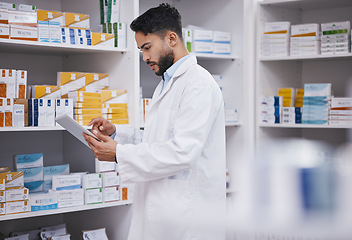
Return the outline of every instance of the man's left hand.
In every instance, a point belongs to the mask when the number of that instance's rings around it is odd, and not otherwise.
[[[110,137],[102,134],[102,133],[96,130],[93,130],[93,134],[101,140],[103,140],[101,142],[95,139],[95,138],[84,133],[82,134],[94,153],[97,158],[101,161],[115,161],[116,154],[116,150],[117,142]]]

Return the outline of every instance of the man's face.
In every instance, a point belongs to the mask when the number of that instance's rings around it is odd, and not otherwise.
[[[150,69],[154,71],[157,76],[162,76],[165,71],[173,64],[174,60],[174,55],[172,50],[167,43],[166,38],[163,39],[159,36],[155,34],[149,34],[146,36],[141,32],[135,32],[135,38],[138,48],[142,51],[143,55],[143,61],[147,62],[150,67]]]

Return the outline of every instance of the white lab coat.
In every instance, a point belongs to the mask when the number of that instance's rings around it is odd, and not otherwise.
[[[181,64],[161,94],[162,82],[157,86],[153,96],[146,124],[142,143],[137,145],[117,145],[116,151],[121,179],[123,183],[136,183],[134,196],[131,227],[128,240],[203,240],[212,239],[221,240],[225,239],[225,234],[216,226],[224,224],[220,221],[226,211],[225,172],[225,142],[224,109],[221,91],[209,72],[197,64],[196,57],[192,56]]]

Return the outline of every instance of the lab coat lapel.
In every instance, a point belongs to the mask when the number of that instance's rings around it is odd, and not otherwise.
[[[172,78],[171,78],[169,82],[165,87],[161,94],[160,93],[160,92],[162,88],[162,80],[159,84],[156,89],[154,93],[152,102],[150,107],[150,111],[156,103],[169,91],[171,87],[177,79],[179,77],[187,71],[192,65],[197,64],[197,61],[195,56],[190,56],[186,61],[182,63],[176,71]]]

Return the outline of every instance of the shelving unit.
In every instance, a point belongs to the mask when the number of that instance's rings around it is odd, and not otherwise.
[[[264,22],[281,21],[290,21],[292,25],[296,24],[311,23],[323,23],[341,21],[351,21],[352,17],[349,13],[352,9],[352,2],[344,0],[331,1],[329,0],[318,1],[314,0],[284,0],[282,1],[263,1],[258,3],[257,31],[256,96],[256,109],[257,113],[256,134],[256,140],[257,144],[272,140],[298,138],[302,138],[320,141],[337,146],[349,141],[349,130],[352,126],[336,126],[324,125],[302,124],[291,125],[283,124],[264,124],[260,123],[260,99],[264,96],[274,96],[278,88],[283,87],[303,88],[305,83],[332,83],[333,95],[337,97],[349,97],[352,93],[350,84],[352,73],[350,66],[352,62],[352,53],[337,55],[321,55],[293,57],[292,56],[284,57],[262,58],[260,55],[260,35],[263,31]]]
[[[53,44],[15,40],[0,39],[0,68],[28,70],[28,85],[46,84],[51,85],[56,85],[57,72],[64,71],[99,72],[110,74],[110,89],[128,89],[128,106],[130,126],[139,127],[138,105],[139,101],[139,56],[134,44],[134,35],[128,29],[127,38],[128,45],[126,49],[112,48],[103,48],[95,46],[87,47]],[[66,223],[72,239],[80,239],[81,230],[105,228],[110,239],[127,239],[131,212],[131,200],[112,203],[91,205],[46,211],[33,212],[22,214],[0,216],[0,232],[7,235],[13,231],[23,231],[57,224]],[[44,156],[44,166],[49,166],[70,163],[70,172],[95,172],[94,154],[83,144],[72,136],[61,127],[50,127],[0,128],[0,135],[1,149],[0,153],[1,165],[13,167],[13,155],[17,154],[42,152]],[[38,9],[54,10],[89,14],[91,30],[96,32],[100,31],[100,14],[99,1],[93,0],[79,0],[75,1],[63,0],[46,1],[42,0],[10,0],[17,4],[22,3],[36,5]],[[138,15],[139,4],[138,0],[121,0],[121,21],[129,23]]]

